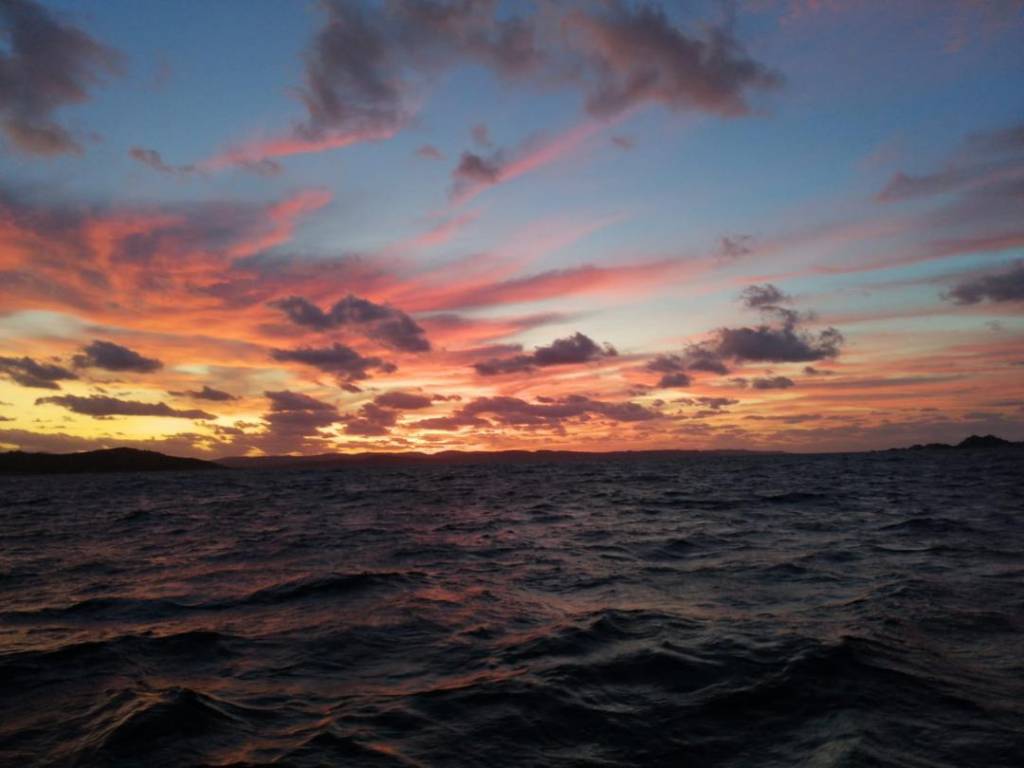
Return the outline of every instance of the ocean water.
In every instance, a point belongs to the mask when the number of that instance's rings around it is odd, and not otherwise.
[[[707,456],[675,461],[611,461],[570,464],[0,478],[0,764],[78,766],[890,766],[914,768],[1024,766],[1024,467],[1019,452],[952,452],[819,456]]]

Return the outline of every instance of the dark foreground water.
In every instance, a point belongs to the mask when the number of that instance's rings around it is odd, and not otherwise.
[[[1024,468],[1019,453],[953,453],[800,457],[707,457],[675,462],[610,462],[570,465],[0,478],[0,765],[586,766],[906,766],[912,768],[1024,765]]]

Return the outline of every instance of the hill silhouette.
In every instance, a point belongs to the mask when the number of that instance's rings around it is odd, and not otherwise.
[[[980,436],[976,435],[971,435],[955,445],[940,443],[916,444],[905,450],[964,450],[995,449],[1017,449],[1024,448],[1024,442],[1015,442],[1006,440],[993,435]]]
[[[353,466],[414,466],[419,465],[556,463],[619,460],[671,460],[706,455],[769,455],[786,453],[782,451],[716,450],[668,450],[591,452],[562,450],[448,451],[430,454],[420,452],[343,454],[331,453],[307,456],[241,456],[221,458],[216,461],[170,456],[153,451],[130,448],[115,448],[67,454],[16,452],[0,453],[0,474],[47,474],[70,473],[180,471],[227,469],[326,469]],[[1024,442],[1013,442],[991,435],[973,435],[954,445],[942,443],[921,444],[887,450],[894,451],[1024,450]]]
[[[157,452],[130,448],[115,448],[67,454],[31,453],[17,451],[0,454],[0,473],[21,474],[39,474],[117,472],[186,471],[199,470],[224,469],[222,465],[198,459],[169,456]]]

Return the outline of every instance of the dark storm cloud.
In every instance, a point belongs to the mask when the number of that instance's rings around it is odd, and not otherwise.
[[[0,128],[14,147],[26,153],[48,155],[82,151],[81,147],[69,131],[54,119],[54,113],[61,107],[86,101],[91,88],[99,83],[104,75],[117,72],[119,65],[119,55],[75,26],[59,19],[50,11],[32,0],[3,0],[0,4],[0,94]]]
[[[977,304],[985,300],[993,302],[1013,302],[1024,301],[1024,262],[1020,262],[1007,272],[987,275],[963,282],[957,285],[943,296],[947,299],[961,305]]]
[[[374,403],[383,407],[399,410],[415,410],[430,407],[434,400],[432,397],[398,391],[392,391],[379,395],[374,398]]]
[[[299,362],[338,376],[341,381],[353,381],[369,378],[369,369],[375,369],[387,373],[395,371],[397,367],[376,357],[365,357],[349,347],[336,342],[332,346],[320,348],[304,347],[293,350],[282,350],[276,349],[271,352],[272,359],[281,362]]]
[[[429,351],[431,347],[423,329],[408,315],[400,310],[349,294],[337,302],[326,312],[304,298],[293,296],[269,302],[271,306],[284,312],[293,323],[318,330],[348,327],[354,327],[368,337],[400,351],[413,352]]]
[[[795,386],[795,383],[790,379],[784,376],[775,376],[771,377],[756,377],[752,379],[751,386],[755,389],[765,390],[776,389],[786,389]]]
[[[146,403],[126,400],[100,395],[82,396],[64,395],[36,399],[36,404],[55,404],[77,413],[95,417],[121,415],[132,416],[156,416],[206,420],[216,418],[215,415],[198,409],[188,410],[179,410],[171,408],[164,403]]]
[[[640,422],[657,418],[662,414],[635,403],[629,402],[615,403],[597,400],[581,395],[572,395],[560,398],[539,398],[537,402],[529,402],[516,397],[504,396],[476,398],[458,409],[450,416],[417,421],[413,426],[423,429],[452,431],[465,427],[484,427],[503,426],[518,429],[543,429],[563,431],[565,423],[571,420],[586,420],[595,416],[618,422]]]
[[[107,341],[95,340],[79,354],[73,357],[73,364],[78,367],[89,367],[118,372],[126,372],[149,373],[160,369],[164,366],[161,361],[153,358],[148,358],[126,347]]]
[[[571,336],[556,340],[547,346],[536,347],[533,353],[516,355],[504,358],[494,358],[474,364],[477,373],[485,376],[506,374],[531,370],[535,367],[585,363],[598,359],[617,355],[615,348],[608,344],[601,345],[581,333],[577,332]]]
[[[61,380],[72,380],[78,378],[76,374],[61,366],[50,363],[40,363],[27,356],[20,358],[0,357],[0,373],[5,375],[18,384],[25,387],[51,389],[57,390],[61,387],[57,382]]]

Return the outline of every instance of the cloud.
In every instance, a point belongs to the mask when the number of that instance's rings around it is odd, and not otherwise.
[[[80,29],[55,17],[53,13],[32,0],[6,0],[0,4],[0,39],[5,43],[0,49],[0,129],[15,148],[28,154],[51,155],[82,152],[81,146],[67,129],[54,120],[53,113],[61,107],[86,101],[91,88],[99,83],[104,75],[117,73],[121,59],[114,50],[100,43]]]
[[[207,420],[218,418],[214,415],[198,409],[188,410],[179,410],[171,408],[164,403],[148,403],[124,400],[100,395],[83,396],[64,395],[36,399],[36,404],[55,404],[77,413],[95,417],[119,415],[136,416],[152,416]]]
[[[73,380],[78,378],[76,374],[61,366],[50,363],[40,363],[27,356],[20,358],[0,357],[0,373],[5,375],[18,384],[25,387],[60,390],[60,386],[57,382],[61,380]]]
[[[754,389],[764,390],[775,389],[786,389],[795,386],[794,382],[790,379],[784,376],[776,376],[772,377],[756,377],[752,379],[751,384]]]
[[[411,121],[417,103],[436,76],[458,64],[472,61],[504,78],[548,89],[553,85],[582,91],[586,112],[605,121],[642,104],[660,104],[674,110],[697,109],[729,117],[748,114],[747,92],[777,87],[781,78],[751,58],[744,50],[728,24],[707,24],[703,35],[689,34],[676,27],[658,7],[613,1],[570,4],[539,4],[531,13],[512,17],[496,1],[439,3],[420,0],[396,0],[376,6],[348,0],[324,0],[324,21],[305,54],[304,82],[298,91],[307,113],[286,136],[230,151],[210,162],[214,165],[327,149],[391,137]],[[477,126],[473,135],[479,146],[490,147],[490,137]]]
[[[305,54],[304,81],[298,92],[308,115],[285,137],[257,143],[228,152],[212,160],[210,165],[236,165],[262,158],[331,149],[363,141],[389,138],[409,122],[413,111],[411,103],[429,80],[461,59],[472,59],[505,73],[520,71],[529,55],[530,31],[514,18],[498,20],[493,3],[460,3],[446,5],[409,0],[397,0],[380,9],[350,0],[325,0],[321,5],[325,19]]]
[[[394,349],[409,352],[421,352],[430,350],[431,346],[422,328],[408,315],[400,310],[380,304],[349,294],[334,304],[329,311],[325,312],[304,298],[293,296],[269,302],[271,306],[284,312],[294,324],[319,330],[346,327],[356,327],[369,338],[379,341]]]
[[[322,348],[304,347],[292,350],[275,349],[270,353],[273,359],[280,362],[297,362],[311,366],[335,375],[342,381],[354,381],[369,378],[368,370],[372,368],[387,373],[395,371],[395,366],[376,357],[365,357],[349,347],[336,342],[332,346]]]
[[[740,300],[745,308],[759,308],[770,307],[791,301],[790,297],[772,284],[749,285],[740,293]]]
[[[344,131],[395,127],[404,119],[399,52],[389,44],[382,20],[377,14],[355,2],[336,0],[320,5],[327,17],[306,55],[305,82],[299,93],[308,112],[308,119],[296,127],[295,133],[299,138],[316,139],[333,130],[340,129]]]
[[[218,441],[209,436],[192,433],[181,433],[162,438],[129,439],[119,436],[82,437],[58,432],[36,432],[18,429],[0,429],[0,443],[13,445],[24,451],[59,453],[78,451],[103,449],[126,446],[144,450],[155,450],[171,455],[188,455],[209,458],[210,454],[205,448],[211,444],[220,445]]]
[[[176,175],[186,175],[196,171],[196,166],[192,164],[173,166],[165,163],[161,155],[157,150],[138,147],[132,147],[129,151],[130,157],[142,164],[161,173]]]
[[[750,235],[744,234],[721,237],[714,252],[715,259],[720,263],[730,263],[750,254],[753,253],[752,243],[754,238]]]
[[[586,109],[594,116],[608,117],[644,103],[657,103],[674,110],[695,108],[725,116],[739,116],[750,112],[745,93],[752,89],[768,89],[781,85],[781,77],[750,58],[736,39],[729,25],[709,25],[703,38],[689,35],[673,25],[661,8],[652,4],[629,4],[614,0],[588,8],[571,10],[566,19],[570,45],[577,46],[585,64],[579,71],[579,80],[586,93]]]
[[[689,344],[681,355],[666,353],[658,354],[647,363],[645,367],[649,371],[663,374],[657,385],[662,388],[687,387],[692,383],[692,378],[685,372],[708,372],[723,375],[728,373],[728,369],[714,345],[708,342]]]
[[[725,361],[748,362],[808,362],[837,357],[845,339],[836,328],[829,327],[815,334],[801,329],[800,324],[813,318],[813,313],[805,315],[778,304],[792,299],[772,284],[750,285],[742,291],[739,298],[744,307],[758,310],[770,321],[754,327],[720,328],[713,332],[712,338],[688,345],[682,355],[660,354],[647,363],[647,370],[664,374],[659,387],[688,386],[689,378],[684,372],[702,371],[724,375],[730,373]],[[775,379],[756,379],[754,386],[758,388],[777,388],[786,386],[783,376]],[[736,386],[748,386],[746,378],[739,377],[732,380]]]
[[[392,391],[379,395],[374,398],[374,403],[379,406],[399,410],[414,410],[426,408],[431,406],[434,400],[432,397],[399,391]]]
[[[687,368],[687,362],[683,357],[673,354],[660,354],[648,361],[645,367],[649,371],[663,374],[660,379],[657,386],[661,388],[688,387],[691,383],[691,379],[685,372]]]
[[[661,388],[681,388],[691,386],[691,379],[686,373],[672,373],[670,374],[665,374],[659,379],[658,386]]]
[[[808,365],[803,368],[803,373],[808,376],[827,376],[834,375],[835,372],[827,369],[821,369]]]
[[[183,392],[171,392],[170,394],[178,396],[188,396],[197,399],[213,401],[230,401],[239,399],[227,392],[204,385],[201,390],[187,390]]]
[[[549,345],[536,347],[533,353],[517,355],[505,358],[494,358],[473,364],[477,373],[484,376],[498,375],[531,370],[536,367],[559,365],[580,364],[607,357],[614,357],[619,353],[609,344],[600,345],[582,333],[577,332],[571,336],[556,340]]]
[[[717,411],[729,406],[738,404],[740,401],[734,398],[715,396],[701,396],[693,398],[680,398],[672,402],[674,402],[686,405],[698,405],[711,410]]]
[[[429,144],[426,144],[419,147],[416,151],[417,156],[426,159],[438,160],[443,159],[443,154],[437,147]]]
[[[488,126],[483,123],[478,123],[473,126],[471,130],[471,134],[474,142],[478,145],[484,148],[490,148],[493,144],[489,132]]]
[[[500,152],[486,158],[473,152],[462,152],[459,163],[452,172],[453,182],[452,196],[458,197],[471,188],[493,185],[500,180],[503,168],[502,156]]]
[[[297,450],[308,444],[313,437],[313,442],[322,442],[323,438],[318,430],[339,422],[342,418],[335,406],[307,395],[286,390],[280,391],[267,391],[263,394],[268,398],[270,410],[261,417],[268,425],[268,432],[259,439],[259,446],[267,450],[276,451]]]
[[[797,331],[791,326],[777,328],[761,325],[756,327],[724,328],[718,330],[717,352],[720,356],[741,361],[768,362],[805,362],[837,357],[844,339],[842,334],[834,328],[827,328],[816,335]]]
[[[597,400],[581,395],[571,395],[561,398],[548,398],[533,403],[511,396],[480,397],[462,406],[449,416],[417,421],[412,426],[419,429],[453,431],[466,427],[489,428],[496,425],[518,429],[541,429],[563,431],[565,422],[575,419],[586,419],[592,416],[598,416],[614,422],[640,422],[658,418],[660,413],[631,402],[615,403]]]
[[[324,412],[335,412],[337,407],[304,394],[284,390],[282,391],[266,391],[264,394],[270,402],[271,410],[275,412],[290,412],[301,411]]]
[[[74,365],[81,368],[89,367],[118,372],[126,372],[149,373],[160,369],[164,366],[161,361],[153,358],[148,358],[126,347],[107,341],[95,340],[83,349],[82,353],[74,356],[73,361]]]
[[[348,434],[362,436],[380,436],[389,434],[391,429],[397,421],[397,415],[394,410],[382,407],[374,403],[366,403],[359,410],[356,415],[345,417],[345,424],[344,431]]]
[[[1024,173],[1024,123],[999,130],[969,135],[963,142],[950,163],[939,171],[917,175],[900,172],[893,175],[876,197],[879,202],[891,202],[980,189],[1021,178]]]
[[[190,313],[182,311],[200,304],[260,304],[282,291],[281,279],[290,277],[271,270],[259,272],[256,254],[270,260],[269,251],[290,238],[299,219],[331,200],[324,190],[305,190],[287,198],[264,204],[210,201],[189,205],[138,205],[130,203],[108,208],[78,204],[45,203],[23,192],[13,193],[0,187],[0,237],[5,245],[0,251],[0,304],[6,311],[72,309],[110,325],[126,325],[145,314],[152,322],[157,315],[175,313],[188,321]]]
[[[977,304],[985,300],[993,302],[1015,302],[1024,301],[1024,261],[1017,264],[1005,273],[986,275],[960,283],[944,294],[944,298],[961,305]]]
[[[741,361],[768,362],[806,362],[837,357],[845,338],[837,329],[830,327],[815,334],[798,329],[799,324],[809,318],[793,310],[779,306],[779,302],[791,300],[788,296],[771,284],[749,286],[740,294],[740,300],[745,307],[759,310],[770,317],[774,316],[777,325],[762,324],[755,327],[721,328],[716,331],[716,338],[712,349],[716,357]]]
[[[715,373],[722,375],[726,375],[729,371],[721,358],[719,351],[710,344],[705,342],[689,344],[684,351],[684,357],[686,369],[692,371]]]
[[[622,135],[613,135],[610,140],[614,146],[625,151],[631,150],[637,145],[634,139],[630,137]]]

